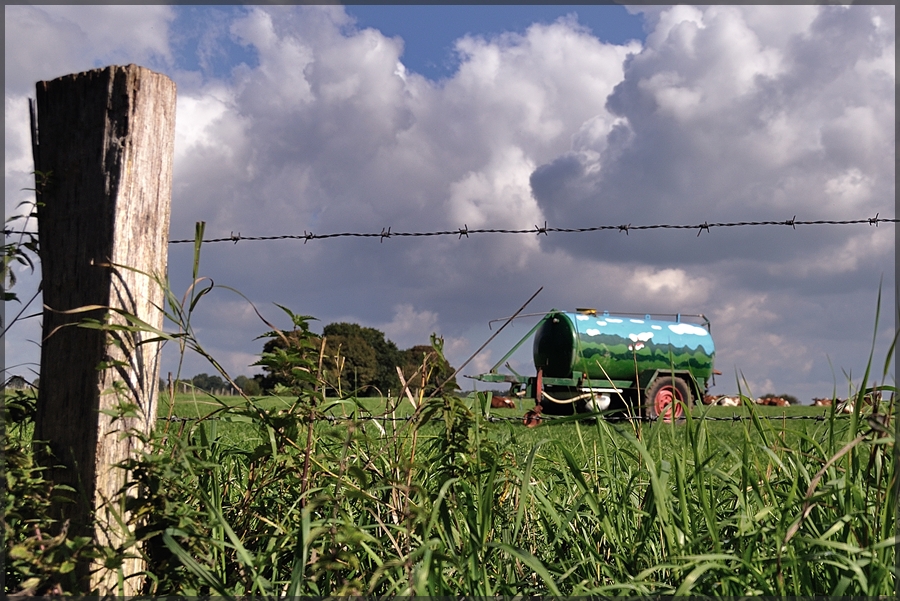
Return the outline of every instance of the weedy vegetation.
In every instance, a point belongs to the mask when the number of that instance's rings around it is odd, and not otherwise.
[[[32,462],[30,421],[35,407],[26,394],[6,398],[4,522],[7,591],[82,593],[67,578],[79,557],[102,557],[110,566],[129,553],[145,558],[144,591],[147,595],[288,596],[376,595],[457,596],[576,595],[826,596],[892,596],[896,589],[897,493],[894,386],[885,384],[895,346],[888,351],[877,389],[890,398],[867,409],[862,401],[874,388],[858,384],[854,414],[841,418],[832,408],[821,422],[772,421],[748,401],[743,409],[749,419],[726,423],[704,421],[700,410],[679,424],[562,419],[532,431],[508,420],[493,421],[489,393],[421,392],[373,405],[370,399],[327,398],[321,374],[324,342],[309,330],[310,318],[283,308],[292,328],[284,331],[270,325],[265,338],[289,336],[300,343],[262,355],[259,363],[292,377],[273,399],[203,397],[186,420],[171,394],[161,397],[161,421],[142,454],[120,465],[129,473],[123,524],[130,534],[119,548],[104,550],[91,541],[71,539],[45,516],[52,489]],[[176,332],[158,334],[188,352],[201,353],[226,381],[231,379],[197,341],[190,319],[214,286],[198,277],[199,242],[196,247],[193,287],[183,300],[167,291],[166,313]],[[433,338],[434,354],[422,358],[426,373],[441,360],[441,340]],[[872,380],[873,357],[862,383]]]

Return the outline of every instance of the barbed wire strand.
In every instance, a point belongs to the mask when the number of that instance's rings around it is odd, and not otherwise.
[[[550,227],[545,220],[543,227],[536,225],[528,229],[502,229],[492,228],[470,229],[466,226],[453,230],[414,232],[393,231],[391,227],[384,228],[379,232],[344,232],[317,234],[304,230],[303,234],[291,234],[264,236],[246,236],[232,231],[228,237],[204,239],[202,243],[210,243],[251,241],[300,240],[307,241],[348,237],[369,238],[377,238],[382,242],[386,239],[402,237],[425,237],[456,236],[460,240],[464,237],[468,239],[470,235],[480,234],[545,235],[552,233],[584,233],[604,231],[614,231],[623,232],[627,235],[632,231],[664,229],[689,230],[696,230],[698,238],[704,231],[710,233],[711,228],[725,228],[755,226],[788,226],[795,230],[797,226],[848,225],[873,225],[877,227],[879,223],[897,223],[900,219],[894,218],[881,218],[877,212],[875,217],[849,220],[797,220],[795,216],[789,220],[744,221],[734,222],[705,222],[698,224],[660,224],[638,225],[629,224],[605,225],[577,228]],[[5,229],[5,236],[37,233],[36,232]],[[169,244],[195,243],[194,239],[169,240]]]
[[[384,228],[379,232],[346,232],[318,234],[304,230],[303,234],[291,234],[272,236],[247,236],[233,232],[227,237],[205,239],[203,243],[252,241],[290,240],[289,239],[308,241],[346,237],[377,238],[382,242],[386,239],[402,237],[424,237],[455,236],[459,240],[478,234],[547,235],[551,233],[584,233],[604,231],[618,231],[627,234],[632,231],[663,229],[696,230],[698,236],[705,231],[709,232],[711,228],[720,228],[758,226],[788,226],[795,230],[797,226],[844,225],[858,225],[863,224],[877,227],[879,223],[896,223],[899,219],[891,218],[881,218],[877,212],[874,217],[861,219],[845,220],[797,220],[795,215],[791,220],[779,221],[774,220],[762,221],[718,222],[697,224],[605,225],[577,228],[550,227],[545,220],[543,227],[536,225],[528,229],[469,228],[465,224],[462,229],[416,232],[393,231],[391,227]],[[171,240],[169,244],[194,243],[193,239]]]
[[[791,220],[775,221],[705,222],[701,224],[694,224],[606,225],[578,228],[549,227],[545,221],[543,226],[536,225],[528,229],[502,229],[492,228],[470,229],[466,226],[453,230],[446,230],[419,232],[392,231],[391,227],[384,228],[379,232],[346,232],[318,234],[304,230],[304,234],[292,234],[269,236],[246,236],[232,231],[228,237],[205,239],[203,243],[231,242],[235,244],[240,241],[301,240],[305,243],[311,240],[329,239],[346,237],[377,238],[382,242],[386,239],[401,237],[423,237],[456,236],[459,240],[477,234],[547,235],[551,233],[584,233],[604,231],[616,231],[623,232],[627,235],[632,231],[663,229],[696,230],[698,238],[703,231],[710,232],[710,228],[719,228],[757,226],[788,226],[796,230],[796,226],[845,225],[873,225],[877,227],[879,223],[896,223],[900,220],[893,218],[880,218],[877,213],[875,217],[850,220],[797,220],[795,215]],[[193,239],[171,240],[169,244],[194,243]]]

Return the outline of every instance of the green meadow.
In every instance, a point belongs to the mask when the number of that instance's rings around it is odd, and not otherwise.
[[[134,534],[124,548],[105,550],[111,562],[126,553],[141,553],[148,562],[147,593],[195,595],[349,595],[492,596],[537,595],[888,596],[895,588],[896,458],[892,400],[875,417],[862,411],[846,417],[818,407],[701,407],[677,424],[558,418],[531,429],[520,424],[525,407],[489,410],[487,395],[425,399],[416,411],[408,400],[314,398],[308,395],[245,399],[195,394],[160,400],[160,420],[143,456],[127,464],[133,489],[126,520]],[[66,581],[59,565],[41,563],[52,556],[26,532],[12,537],[6,581],[21,584],[25,578]],[[29,432],[26,418],[9,430],[8,448],[21,450]],[[14,481],[6,499],[11,515],[20,515],[21,501]],[[32,473],[20,466],[10,474]]]
[[[182,500],[212,521],[169,543],[170,549],[217,560],[183,565],[158,591],[212,592],[231,595],[262,593],[416,595],[620,594],[785,595],[891,595],[895,585],[896,467],[892,429],[862,412],[846,417],[818,407],[699,407],[686,422],[676,424],[558,418],[531,429],[521,425],[521,416],[531,405],[484,411],[485,397],[430,399],[417,413],[410,402],[367,398],[322,401],[314,422],[300,416],[291,397],[266,397],[249,401],[179,395],[171,413],[185,419],[167,423],[169,434],[195,446],[187,464],[202,460],[211,472],[191,474],[201,493],[178,486]],[[305,483],[302,475],[307,448],[311,457]]]

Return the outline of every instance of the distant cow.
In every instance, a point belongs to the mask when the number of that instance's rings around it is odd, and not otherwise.
[[[535,408],[526,412],[523,418],[523,423],[526,427],[531,428],[536,427],[540,425],[542,421],[541,412],[542,414],[542,407],[538,403]]]
[[[772,396],[767,396],[757,399],[756,402],[757,404],[769,406],[778,406],[782,407],[789,406],[789,402],[782,397]]]
[[[880,404],[882,400],[882,394],[880,390],[874,390],[874,391],[864,395],[863,400],[863,404],[867,406],[876,406]]]
[[[704,397],[704,403],[712,405],[727,406],[735,407],[741,405],[741,399],[739,395],[731,396],[724,395],[716,397]]]
[[[703,404],[708,405],[731,406],[738,406],[741,404],[739,396],[732,396],[722,395],[718,396],[708,395],[704,395],[702,400]]]
[[[835,412],[839,413],[850,414],[854,412],[854,405],[850,400],[844,399],[813,398],[813,406],[829,407],[836,402]]]
[[[511,398],[503,396],[495,396],[497,395],[491,397],[491,408],[506,408],[515,409],[516,406],[514,401]]]

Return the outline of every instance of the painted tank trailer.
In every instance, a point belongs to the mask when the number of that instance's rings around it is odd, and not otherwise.
[[[525,389],[525,396],[536,399],[535,413],[562,415],[630,407],[634,413],[650,419],[678,420],[706,393],[712,377],[715,352],[709,321],[702,315],[666,315],[674,320],[654,319],[651,315],[599,313],[592,309],[578,309],[574,312],[551,310],[488,373],[475,377],[481,381],[510,383],[512,390]],[[501,374],[496,371],[532,334],[535,375]]]

